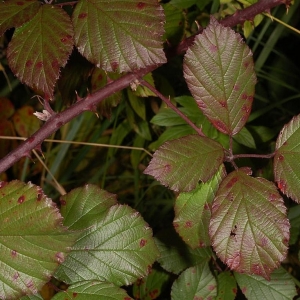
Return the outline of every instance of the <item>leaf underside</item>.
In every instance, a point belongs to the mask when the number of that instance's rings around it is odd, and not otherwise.
[[[0,299],[16,299],[25,294],[29,294],[36,293],[50,278],[59,264],[63,262],[66,254],[69,250],[78,235],[67,231],[66,227],[62,226],[62,218],[56,206],[50,199],[45,196],[40,188],[31,184],[27,184],[17,181],[13,181],[9,183],[0,182],[1,199],[0,206],[1,225],[0,234],[0,249],[1,253],[0,264]]]
[[[300,114],[292,119],[289,123],[284,126],[280,133],[276,143],[276,150],[274,160],[274,176],[277,183],[278,187],[281,191],[283,193],[298,203],[300,202],[300,168],[299,164],[300,156]]]
[[[127,206],[115,204],[115,196],[92,185],[87,185],[83,188],[78,188],[63,197],[61,201],[63,205],[62,214],[65,218],[65,224],[69,224],[71,228],[85,229],[80,238],[73,247],[70,253],[64,262],[58,269],[55,275],[57,278],[69,284],[84,280],[94,280],[107,281],[113,283],[118,286],[132,283],[138,278],[145,276],[148,272],[148,268],[157,258],[158,252],[152,237],[152,231],[141,217],[138,212]]]
[[[16,0],[9,0],[11,1],[0,2],[0,36],[2,36],[5,31],[13,27],[18,27],[32,18],[38,11],[41,3],[35,0],[28,0],[24,1]]]
[[[200,180],[204,182],[208,181],[217,171],[223,160],[224,154],[222,146],[218,143],[208,138],[197,135],[190,135],[181,138],[165,142],[154,154],[152,159],[144,172],[146,174],[151,175],[161,183],[166,186],[175,191],[192,191]]]
[[[262,178],[253,178],[248,175],[249,169],[240,169],[229,174],[222,182],[213,203],[212,210],[212,216],[209,231],[213,247],[220,259],[232,269],[241,273],[252,274],[256,274],[269,279],[272,271],[279,266],[280,262],[285,258],[289,239],[289,222],[286,216],[286,208],[283,201],[274,184]]]
[[[234,135],[238,133],[244,126],[249,116],[251,110],[256,80],[254,69],[254,65],[251,52],[247,45],[242,41],[242,37],[231,29],[221,25],[212,17],[209,26],[200,34],[196,36],[194,43],[188,50],[184,59],[184,76],[189,88],[199,107],[217,129],[225,134]]]
[[[163,51],[162,38],[164,31],[163,25],[164,19],[163,10],[156,0],[147,0],[142,2],[135,0],[126,0],[121,2],[117,0],[106,1],[100,0],[81,0],[77,4],[72,17],[75,33],[75,43],[80,53],[90,61],[106,71],[121,72],[133,71],[151,65],[165,63],[166,59]]]
[[[208,232],[209,223],[211,215],[211,205],[222,179],[226,176],[225,166],[222,164],[218,172],[206,183],[201,183],[191,192],[182,193],[177,197],[174,208],[175,212],[175,217],[173,223],[176,231],[191,248],[202,247],[209,247],[211,244]]]
[[[9,64],[11,69],[21,81],[36,90],[43,93],[45,99],[52,99],[55,84],[60,74],[60,67],[65,66],[68,58],[72,51],[73,45],[73,29],[70,18],[63,9],[56,6],[47,5],[43,5],[35,16],[21,27],[16,29],[12,39],[8,47],[7,56]]]

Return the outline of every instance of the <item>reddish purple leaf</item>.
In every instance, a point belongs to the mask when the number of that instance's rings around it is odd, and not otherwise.
[[[213,17],[208,27],[200,34],[196,38],[194,44],[190,47],[185,56],[184,63],[184,75],[189,88],[199,107],[217,129],[225,134],[234,135],[238,133],[244,126],[249,116],[251,110],[256,79],[251,51],[243,41],[240,35],[235,33],[232,29],[221,26]]]
[[[16,29],[11,42],[8,48],[8,58],[9,64],[12,70],[20,80],[34,89],[43,92],[45,99],[51,99],[53,96],[54,87],[60,73],[60,68],[65,65],[73,47],[73,30],[71,21],[68,15],[63,9],[56,6],[47,5],[43,5],[32,19],[21,27]]]
[[[8,29],[14,27],[18,27],[32,18],[38,11],[41,4],[39,1],[33,0],[27,0],[23,1],[17,0],[9,0],[11,1],[0,2],[0,37]]]
[[[224,154],[222,145],[208,138],[196,135],[191,135],[166,142],[156,151],[149,165],[143,173],[150,175],[154,177],[164,185],[175,191],[190,191],[194,189],[199,181],[200,180],[204,182],[208,181],[217,171],[223,160]]]
[[[163,42],[162,38],[164,31],[164,18],[163,9],[156,0],[148,0],[144,1],[132,0],[125,0],[121,1],[115,0],[106,1],[102,0],[80,0],[77,5],[72,17],[75,33],[75,42],[79,52],[91,62],[108,72],[122,72],[133,71],[151,65],[159,64],[167,62],[163,51]]]
[[[262,178],[254,178],[248,175],[250,170],[246,168],[231,172],[222,182],[218,191],[212,207],[212,216],[209,229],[213,248],[221,260],[228,265],[230,269],[243,273],[260,275],[268,280],[273,270],[279,266],[281,261],[285,258],[287,252],[289,237],[289,222],[286,216],[286,208],[283,201],[274,184]]]

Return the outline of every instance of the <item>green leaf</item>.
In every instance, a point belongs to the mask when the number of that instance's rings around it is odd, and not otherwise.
[[[256,146],[255,141],[250,131],[245,127],[244,127],[234,136],[234,140],[240,144],[245,146],[249,148],[256,149]]]
[[[164,40],[167,40],[169,44],[174,45],[178,44],[182,39],[184,35],[185,28],[186,22],[185,14],[183,13],[182,9],[179,9],[170,3],[165,3],[167,4],[163,4],[164,11],[166,19],[165,25],[165,29]]]
[[[140,84],[136,87],[135,93],[137,96],[142,97],[147,97],[152,96],[156,97],[156,94],[150,90],[146,87]],[[153,73],[148,73],[142,78],[153,86],[155,86],[154,80],[152,74]]]
[[[295,244],[298,240],[298,239],[300,232],[300,206],[299,205],[289,208],[288,217],[289,218],[291,227],[290,232],[290,238],[289,242],[291,246],[292,245]]]
[[[0,36],[2,36],[5,31],[13,27],[18,27],[20,26],[29,20],[34,17],[34,16],[38,11],[41,4],[39,1],[33,0],[20,1],[18,0],[9,0],[11,1],[0,2]]]
[[[190,135],[178,139],[165,142],[154,154],[152,159],[149,165],[144,172],[146,174],[151,175],[157,179],[158,181],[176,191],[190,191],[195,188],[199,180],[206,182],[216,173],[223,160],[224,155],[222,146],[218,143],[208,138],[195,135]],[[181,171],[185,169],[185,173]]]
[[[1,253],[0,266],[0,299],[15,299],[27,294],[32,294],[37,292],[50,278],[53,274],[56,268],[64,261],[66,253],[68,252],[78,235],[68,231],[66,227],[62,226],[62,218],[55,204],[48,198],[44,194],[41,188],[30,183],[26,184],[18,181],[13,181],[9,183],[0,182],[1,197],[0,206],[1,223],[0,234],[0,249]]]
[[[216,280],[211,272],[209,267],[208,262],[204,262],[199,264],[184,271],[174,283],[172,287],[171,296],[171,300],[180,300],[184,299],[186,300],[205,299],[209,300],[215,298],[217,294],[217,284]]]
[[[236,281],[231,272],[226,271],[221,273],[220,273],[217,278],[218,286],[218,293],[216,299],[217,300],[233,300],[236,298],[237,290],[237,286]]]
[[[241,36],[237,34],[232,30],[219,24],[214,18],[211,18],[210,25],[200,34],[195,39],[194,43],[188,50],[185,56],[184,63],[184,76],[191,92],[197,102],[199,107],[217,129],[225,134],[234,135],[240,131],[245,124],[250,114],[253,98],[256,79],[251,51],[248,47],[242,40]]]
[[[134,0],[126,0],[121,2],[116,0],[106,1],[100,0],[81,0],[77,4],[72,17],[75,33],[75,42],[78,49],[81,54],[98,67],[107,71],[114,71],[122,72],[133,71],[151,65],[165,63],[166,59],[163,51],[162,38],[164,31],[163,27],[164,17],[162,7],[154,0],[149,0],[141,2]]]
[[[60,71],[60,67],[65,66],[68,58],[72,51],[73,45],[73,30],[70,18],[65,11],[57,6],[47,5],[43,5],[32,19],[21,27],[16,29],[8,48],[7,55],[8,61],[11,69],[22,82],[27,84],[32,88],[44,93],[44,98],[48,99],[52,99],[55,84],[59,76]]]
[[[211,247],[204,248],[200,248],[192,249],[186,245],[178,235],[173,228],[169,228],[161,231],[155,236],[155,241],[160,253],[158,260],[157,260],[164,269],[169,272],[173,273],[178,274],[187,268],[195,265],[204,261],[208,261],[212,256]]]
[[[20,300],[43,300],[43,297],[39,294],[35,294],[33,295],[29,295],[21,297]]]
[[[158,254],[152,235],[152,231],[141,217],[138,212],[127,206],[123,205],[112,205],[116,202],[114,196],[92,185],[87,185],[83,188],[78,188],[62,198],[62,202],[63,206],[62,213],[65,217],[65,224],[69,224],[71,228],[84,229],[80,238],[73,247],[69,255],[65,261],[58,269],[55,275],[57,278],[69,284],[85,280],[93,280],[108,281],[118,286],[133,283],[136,279],[146,275],[149,267],[154,261]]]
[[[276,142],[276,150],[274,160],[274,176],[278,186],[282,193],[283,193],[298,203],[300,202],[300,169],[299,165],[300,153],[300,114],[292,119],[289,123],[284,126],[279,135]]]
[[[241,290],[247,298],[247,299],[254,300],[268,299],[269,300],[292,300],[297,295],[294,282],[290,274],[281,267],[271,274],[270,280],[267,280],[259,276],[255,275],[240,274],[235,272],[234,274],[238,284]]]
[[[98,281],[82,281],[77,283],[70,286],[67,291],[60,292],[53,297],[52,300],[72,300],[76,297],[76,300],[133,300],[124,290],[116,286],[111,283]]]
[[[157,299],[160,295],[164,286],[167,284],[170,279],[170,274],[169,274],[161,269],[155,268],[151,270],[149,274],[146,278],[140,279],[134,284],[133,289],[133,294],[136,300],[137,299],[150,300]]]
[[[40,127],[40,121],[34,114],[33,116],[34,111],[32,107],[30,106],[24,106],[22,107],[16,111],[12,118],[15,128],[18,134],[23,137],[28,137],[38,130]]]
[[[177,232],[182,238],[191,248],[202,247],[208,247],[211,245],[208,230],[211,213],[211,205],[221,181],[226,175],[225,166],[222,164],[219,170],[208,182],[199,184],[192,192],[182,193],[177,197],[174,208],[175,212],[175,216],[173,224]]]
[[[289,237],[289,222],[286,216],[286,208],[283,201],[274,184],[266,179],[250,177],[251,172],[247,167],[230,173],[222,182],[213,203],[212,210],[212,216],[210,224],[210,234],[213,247],[220,259],[231,269],[243,273],[259,275],[269,279],[272,271],[279,266],[280,263],[286,256]]]

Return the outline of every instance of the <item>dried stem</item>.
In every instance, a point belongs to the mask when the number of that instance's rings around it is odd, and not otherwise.
[[[6,156],[0,160],[0,173],[4,172],[21,158],[24,156],[30,156],[32,149],[39,149],[41,144],[45,139],[56,131],[65,124],[86,110],[95,111],[96,105],[112,94],[129,86],[131,82],[133,82],[159,67],[157,64],[140,70],[136,72],[127,74],[115,81],[114,81],[95,93],[90,95],[63,111],[54,115],[35,133]],[[262,0],[245,9],[237,12],[233,15],[228,17],[221,21],[222,25],[231,27],[244,22],[244,21],[253,19],[255,15],[268,11],[272,8],[281,4],[289,5],[290,1],[288,0]],[[194,37],[190,37],[181,42],[182,43],[170,51],[166,51],[167,58],[169,59],[175,55],[183,54],[192,43],[193,43]]]

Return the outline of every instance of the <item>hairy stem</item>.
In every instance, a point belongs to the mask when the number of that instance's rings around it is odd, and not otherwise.
[[[24,156],[30,156],[32,149],[40,149],[41,144],[45,139],[56,131],[65,124],[86,110],[95,111],[97,104],[114,93],[128,87],[132,81],[133,82],[159,67],[160,66],[155,65],[140,70],[136,72],[127,74],[115,81],[109,84],[100,90],[76,103],[62,112],[53,115],[40,129],[15,149],[0,160],[0,173],[4,172],[21,158]],[[244,22],[244,21],[253,19],[255,15],[268,11],[272,8],[281,4],[289,5],[290,0],[262,0],[245,9],[235,13],[235,14],[224,19],[219,23],[231,27]],[[169,59],[175,55],[183,54],[192,43],[193,43],[194,37],[190,37],[181,42],[178,46],[166,52],[167,58]]]
[[[142,85],[146,87],[153,92],[163,101],[184,120],[201,136],[205,136],[201,128],[198,127],[185,115],[171,102],[169,98],[168,98],[163,95],[150,84],[146,81],[140,78],[139,83]]]

